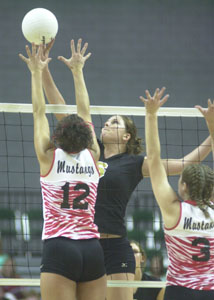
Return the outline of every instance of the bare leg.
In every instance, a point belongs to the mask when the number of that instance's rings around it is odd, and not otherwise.
[[[123,288],[115,287],[108,287],[107,290],[107,300],[133,300],[133,288],[121,287]],[[134,274],[130,273],[117,273],[119,274],[115,274],[109,275],[107,276],[107,280],[121,280],[134,281]]]
[[[77,299],[80,300],[105,300],[106,295],[107,283],[106,275],[104,275],[104,276],[96,280],[86,282],[78,283],[77,284]]]
[[[60,300],[58,299],[65,300],[76,300],[76,284],[74,281],[70,280],[63,276],[57,274],[49,273],[44,273],[46,272],[42,273],[41,272],[40,283],[42,300]]]

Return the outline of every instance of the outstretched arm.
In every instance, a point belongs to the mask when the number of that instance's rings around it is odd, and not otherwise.
[[[44,61],[41,60],[42,50],[42,46],[39,46],[38,51],[36,45],[32,44],[32,53],[27,45],[26,50],[28,57],[28,59],[21,54],[19,54],[20,58],[26,63],[31,73],[32,98],[33,111],[34,125],[34,143],[35,149],[40,166],[41,174],[45,174],[49,170],[52,160],[53,156],[49,150],[52,149],[52,145],[50,141],[50,133],[49,126],[47,118],[45,114],[45,100],[42,87],[42,74],[43,70],[47,65],[51,59],[47,59]]]
[[[75,90],[75,94],[77,107],[77,111],[78,115],[88,122],[91,122],[90,107],[90,103],[88,94],[84,78],[83,70],[86,60],[91,56],[91,52],[86,55],[85,54],[89,43],[85,43],[83,47],[81,48],[82,39],[79,39],[77,45],[76,50],[75,47],[74,40],[71,40],[71,51],[72,55],[71,58],[67,59],[61,56],[57,58],[64,63],[71,71],[73,75]]]
[[[181,174],[185,166],[196,163],[200,163],[202,161],[208,156],[211,151],[211,140],[210,135],[209,137],[205,139],[201,145],[195,149],[190,153],[180,159],[163,159],[163,163],[167,172],[167,175],[177,175]]]
[[[74,40],[71,40],[71,54],[72,52],[71,58],[67,59],[61,56],[57,58],[62,61],[71,71],[73,75],[74,84],[75,90],[75,96],[77,108],[77,114],[81,117],[87,122],[90,127],[92,131],[93,136],[93,140],[92,151],[96,160],[99,158],[100,152],[96,137],[91,120],[92,122],[90,111],[90,102],[89,97],[84,78],[83,70],[86,60],[91,56],[91,52],[86,55],[85,54],[89,43],[85,43],[82,48],[82,39],[79,39],[77,43],[77,47],[75,48]]]
[[[212,103],[210,99],[208,99],[208,108],[205,109],[200,106],[195,106],[202,114],[204,117],[206,121],[207,125],[210,135],[211,139],[212,148],[213,158],[214,156],[214,100]]]
[[[66,103],[62,95],[56,85],[49,69],[48,65],[47,64],[43,71],[42,76],[42,82],[46,97],[50,105],[51,104],[62,104],[60,105],[66,104]],[[55,41],[54,39],[48,44],[43,46],[42,60],[44,60],[48,59],[50,51],[52,48]],[[57,120],[60,120],[66,116],[65,114],[55,114]]]
[[[211,150],[211,137],[209,136],[203,141],[201,145],[188,154],[183,157],[184,158],[176,159],[162,159],[162,161],[168,176],[171,175],[177,175],[181,174],[185,166],[196,163],[199,163],[205,159],[209,154]],[[150,176],[149,173],[148,162],[146,157],[145,159],[142,168],[142,170],[143,176],[147,177]]]
[[[174,223],[175,218],[175,214],[179,214],[179,205],[177,200],[177,196],[171,187],[168,181],[167,174],[165,168],[161,159],[161,150],[159,137],[158,126],[158,118],[157,114],[159,107],[163,105],[168,99],[168,94],[161,100],[161,98],[165,89],[161,89],[161,92],[157,88],[152,98],[150,94],[147,90],[146,93],[147,99],[140,97],[144,103],[146,108],[145,129],[146,142],[147,160],[152,186],[153,191],[162,213],[164,222],[167,227],[171,227]],[[175,204],[178,208],[175,213]]]

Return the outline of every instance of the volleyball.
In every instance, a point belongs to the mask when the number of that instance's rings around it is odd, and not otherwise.
[[[50,11],[46,9],[42,8],[37,8],[30,10],[24,17],[22,23],[22,32],[25,38],[31,43],[35,43],[36,45],[49,43],[56,35],[58,31],[58,22],[54,14]]]

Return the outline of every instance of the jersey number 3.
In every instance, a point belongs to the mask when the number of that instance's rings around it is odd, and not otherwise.
[[[210,258],[210,245],[209,240],[208,240],[205,238],[197,238],[192,241],[192,246],[198,246],[196,245],[201,244],[205,246],[200,249],[201,254],[203,254],[203,256],[200,256],[200,257],[196,255],[193,255],[192,258],[194,261],[208,261]]]
[[[87,210],[88,208],[88,202],[83,201],[90,193],[90,190],[88,185],[84,183],[79,183],[74,186],[74,191],[83,190],[83,193],[78,196],[73,200],[73,204],[72,208],[75,209],[82,209]],[[64,186],[62,186],[63,194],[63,201],[61,204],[61,208],[68,209],[70,209],[69,200],[69,182],[66,182]],[[82,204],[81,201],[82,201],[84,202]]]

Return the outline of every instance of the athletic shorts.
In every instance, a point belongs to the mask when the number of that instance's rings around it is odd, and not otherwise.
[[[185,287],[179,286],[167,286],[165,291],[164,300],[214,300],[214,290],[200,290],[190,289]]]
[[[119,273],[131,273],[135,274],[135,259],[133,251],[127,238],[125,237],[121,237],[123,238],[108,238],[100,239],[100,243],[103,249],[104,253],[106,271],[107,275]]]
[[[96,239],[74,240],[63,237],[58,237],[45,240],[43,246],[43,250],[41,266],[40,268],[41,272],[45,272],[57,274],[61,275],[73,281],[78,282],[84,282],[88,281],[95,280],[101,277],[105,274],[104,258],[102,249],[98,240]]]

